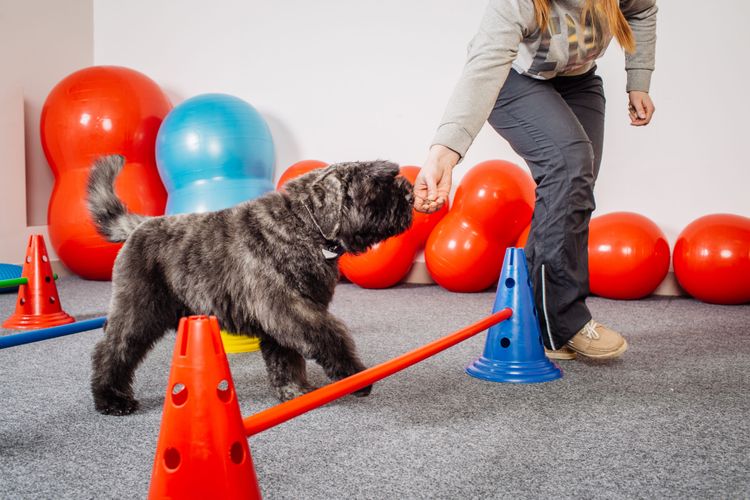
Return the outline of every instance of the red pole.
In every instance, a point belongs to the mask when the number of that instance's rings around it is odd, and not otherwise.
[[[251,436],[277,425],[308,411],[324,405],[334,400],[364,387],[393,374],[436,354],[481,332],[493,325],[510,318],[513,310],[506,308],[447,336],[415,349],[394,359],[390,360],[281,404],[272,407],[243,419],[246,435]]]

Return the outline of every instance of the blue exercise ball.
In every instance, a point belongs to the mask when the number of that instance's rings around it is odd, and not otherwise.
[[[219,210],[256,197],[273,190],[273,177],[275,156],[272,138],[268,126],[256,109],[245,101],[230,95],[213,93],[199,95],[186,100],[177,106],[166,116],[158,132],[156,142],[156,157],[158,170],[168,194],[166,214],[202,212]]]

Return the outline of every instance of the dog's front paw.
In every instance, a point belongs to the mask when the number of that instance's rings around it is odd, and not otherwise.
[[[307,385],[301,386],[297,384],[288,384],[280,387],[275,387],[275,391],[278,398],[282,402],[294,399],[314,389],[314,387]]]
[[[369,396],[372,390],[373,387],[374,386],[370,385],[363,388],[353,392],[352,394],[357,397],[364,397]]]
[[[95,395],[94,400],[96,410],[101,413],[107,415],[121,416],[128,415],[134,412],[138,409],[139,405],[138,401],[131,397],[114,394],[110,392],[108,395]]]

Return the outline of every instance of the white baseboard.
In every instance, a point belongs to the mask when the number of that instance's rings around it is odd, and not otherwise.
[[[662,282],[657,288],[654,293],[654,295],[661,296],[688,296],[688,294],[681,288],[673,271],[670,271]]]

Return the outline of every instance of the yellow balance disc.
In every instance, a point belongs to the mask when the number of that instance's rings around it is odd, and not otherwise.
[[[221,337],[225,352],[229,354],[242,353],[258,351],[260,348],[260,340],[256,337],[249,337],[245,335],[238,335],[232,334],[224,330],[221,330]]]

